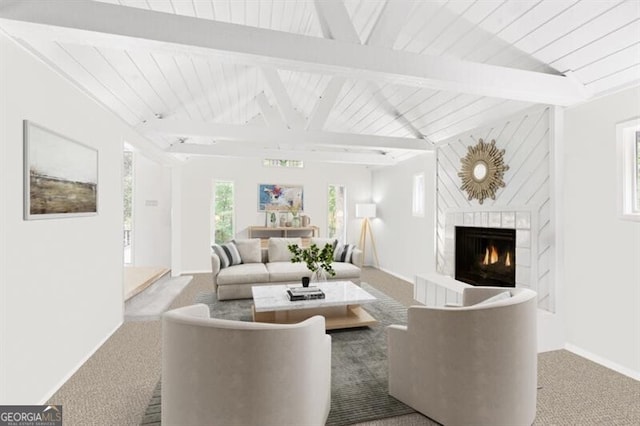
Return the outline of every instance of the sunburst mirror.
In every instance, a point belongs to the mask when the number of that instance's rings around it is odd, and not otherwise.
[[[496,199],[496,191],[501,187],[505,186],[503,179],[505,171],[509,169],[509,166],[504,164],[504,149],[500,150],[495,145],[495,139],[487,144],[481,138],[475,146],[469,146],[466,157],[461,159],[461,169],[458,175],[462,181],[461,189],[467,192],[469,200],[477,199],[481,205],[486,198]]]

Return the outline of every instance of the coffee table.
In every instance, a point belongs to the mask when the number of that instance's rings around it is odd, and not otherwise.
[[[368,326],[378,323],[375,319],[359,305],[373,302],[377,299],[360,287],[350,281],[330,281],[316,284],[325,294],[325,299],[295,301],[289,301],[285,291],[289,287],[296,287],[301,285],[279,285],[257,286],[252,287],[253,298],[254,302],[253,309],[253,320],[257,322],[280,323],[285,324],[296,323],[316,315],[321,315],[325,317],[325,325],[327,330]]]

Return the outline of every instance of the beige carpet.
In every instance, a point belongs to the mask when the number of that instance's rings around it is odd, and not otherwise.
[[[126,322],[114,334],[52,397],[48,403],[64,405],[64,425],[138,425],[148,403],[154,387],[160,376],[161,345],[159,321]],[[539,393],[536,425],[640,425],[640,383],[564,350],[539,354],[539,374],[541,389]],[[407,306],[413,303],[411,285],[377,270],[367,268],[363,271],[362,280],[383,291]],[[198,292],[211,291],[210,274],[198,274],[175,300],[172,307],[191,304]],[[410,426],[429,424],[419,413],[361,424],[371,426]]]

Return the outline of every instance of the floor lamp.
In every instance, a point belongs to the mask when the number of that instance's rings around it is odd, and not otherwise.
[[[379,262],[375,242],[373,236],[369,219],[376,217],[376,204],[370,203],[365,203],[361,204],[356,204],[356,218],[362,218],[361,233],[360,232],[359,246],[362,250],[363,253],[362,258],[362,263],[364,263],[366,252],[366,244],[367,234],[369,235],[377,267],[379,267]]]

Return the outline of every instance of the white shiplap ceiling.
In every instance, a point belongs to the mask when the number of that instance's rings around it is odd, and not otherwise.
[[[97,2],[78,0],[0,0],[0,28],[65,75],[171,155],[254,156],[388,165],[432,148],[436,142],[539,103],[571,105],[620,88],[640,84],[640,1],[636,0],[343,0],[104,0]]]

